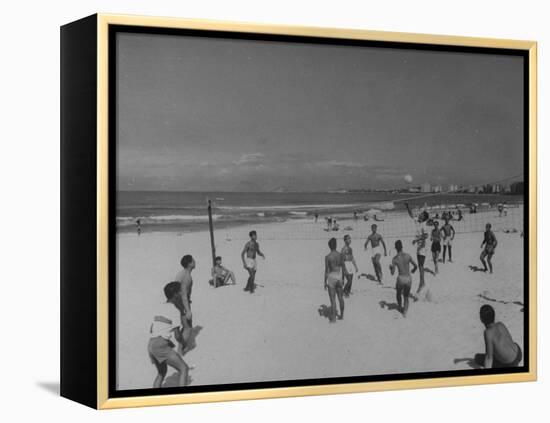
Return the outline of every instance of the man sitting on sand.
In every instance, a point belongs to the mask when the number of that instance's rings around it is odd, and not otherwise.
[[[328,291],[330,303],[329,322],[334,323],[337,315],[335,297],[338,296],[340,311],[337,319],[342,320],[344,316],[343,280],[343,265],[344,267],[343,256],[337,250],[337,241],[334,237],[327,242],[331,252],[325,257],[325,266],[324,289]]]
[[[358,273],[358,269],[353,255],[353,251],[351,247],[351,236],[348,234],[344,236],[345,246],[342,248],[341,253],[343,260],[344,265],[343,268],[344,275],[347,281],[343,289],[344,295],[348,296],[351,294],[351,290],[354,273]]]
[[[215,264],[211,271],[212,279],[212,283],[214,287],[222,286],[228,284],[229,280],[231,280],[233,285],[235,285],[236,281],[234,273],[228,269],[222,266],[222,259],[219,255],[215,259]]]
[[[255,278],[257,267],[256,256],[258,255],[265,259],[264,254],[260,251],[260,247],[257,241],[257,232],[254,230],[249,232],[250,239],[245,245],[242,251],[241,256],[244,268],[246,269],[249,274],[246,287],[245,286],[244,291],[249,291],[251,294],[254,293],[255,287]]]
[[[484,271],[487,272],[487,264],[488,262],[490,273],[493,273],[493,268],[491,260],[493,256],[498,243],[496,237],[491,229],[491,223],[486,223],[486,229],[484,233],[484,238],[480,248],[484,248],[480,256],[480,259],[484,267]],[[485,258],[487,258],[487,263],[486,264]]]
[[[183,269],[176,275],[175,280],[181,284],[181,306],[180,310],[182,317],[183,330],[182,334],[183,336],[182,349],[185,348],[185,343],[191,334],[192,326],[191,296],[193,284],[193,280],[191,274],[192,270],[196,267],[196,263],[191,255],[184,255],[181,260],[180,263]]]
[[[368,237],[364,245],[365,252],[367,250],[369,242],[370,242],[372,248],[371,257],[377,280],[382,285],[382,269],[380,264],[381,250],[380,244],[384,249],[384,256],[387,256],[387,251],[385,243],[382,236],[377,232],[377,225],[372,223],[371,228],[372,233]]]
[[[179,386],[186,386],[188,381],[188,367],[182,357],[174,348],[177,342],[181,342],[181,326],[182,322],[181,315],[179,311],[182,307],[181,285],[179,281],[175,281],[167,284],[164,288],[164,293],[167,301],[159,305],[155,311],[150,329],[150,339],[148,345],[148,354],[158,373],[154,380],[153,388],[161,388],[163,382],[167,372],[167,364],[176,369],[179,375]]]
[[[395,243],[397,254],[393,259],[390,268],[391,274],[393,275],[397,266],[398,274],[396,282],[396,297],[399,311],[402,313],[403,317],[406,317],[409,305],[409,298],[412,282],[411,274],[409,268],[409,264],[413,265],[412,274],[417,270],[417,265],[409,254],[403,252],[402,240],[397,240]]]
[[[508,330],[504,324],[500,322],[495,322],[495,312],[492,306],[485,304],[480,309],[480,319],[485,326],[484,337],[486,349],[485,355],[480,357],[478,364],[483,365],[486,369],[493,368],[503,368],[518,367],[522,359],[522,351],[518,344],[514,342]]]

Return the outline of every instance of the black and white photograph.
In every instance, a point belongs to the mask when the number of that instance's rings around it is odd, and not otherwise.
[[[115,241],[115,300],[114,387],[118,391],[309,381],[318,384],[364,377],[462,375],[525,370],[528,266],[526,262],[528,189],[525,54],[506,50],[453,48],[299,38],[163,33],[129,28],[114,33],[114,112],[113,130],[115,213],[109,217]]]

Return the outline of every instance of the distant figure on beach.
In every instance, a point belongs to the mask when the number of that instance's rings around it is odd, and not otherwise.
[[[315,212],[314,217],[314,222],[317,223],[318,221],[319,213],[317,212]]]
[[[439,228],[439,224],[438,220],[433,222],[434,227],[431,232],[431,238],[430,236],[431,244],[431,248],[432,256],[434,264],[434,270],[437,275],[438,273],[438,267],[439,255],[441,251],[441,233]]]
[[[357,222],[358,220],[358,215],[357,211],[354,211],[353,216],[354,222]]]
[[[507,368],[518,367],[522,359],[522,351],[519,345],[513,341],[511,335],[505,325],[500,322],[495,322],[495,312],[492,306],[485,304],[480,309],[480,320],[485,325],[484,336],[486,352],[477,359],[478,363],[487,369],[492,368]]]
[[[489,267],[490,273],[493,273],[492,258],[498,243],[496,237],[491,229],[491,223],[486,223],[486,229],[484,233],[484,238],[480,247],[484,249],[483,250],[480,256],[480,259],[484,267],[484,271],[487,272],[487,263]],[[487,258],[487,260],[484,259]]]
[[[343,274],[346,279],[346,283],[343,289],[344,295],[348,296],[351,294],[351,290],[354,274],[358,272],[358,268],[355,260],[353,255],[353,251],[351,247],[351,236],[348,234],[344,236],[344,242],[345,244],[341,251],[344,266],[343,267]]]
[[[458,216],[457,221],[459,221],[463,220],[463,217],[462,210],[460,209],[457,210],[457,214]]]
[[[338,231],[340,226],[339,225],[336,220],[337,219],[333,219],[332,228],[333,231]]]
[[[506,200],[503,204],[503,214],[506,218],[508,211],[508,206]]]
[[[417,290],[417,294],[421,293],[422,290],[425,286],[425,274],[424,267],[426,255],[426,243],[428,236],[428,232],[427,228],[426,223],[429,217],[427,212],[425,210],[419,214],[417,222],[417,228],[415,237],[411,244],[417,245],[417,256],[419,271],[419,276],[420,280],[419,285]]]
[[[188,381],[188,367],[180,354],[175,350],[176,342],[181,342],[182,334],[181,329],[182,321],[180,311],[183,307],[182,303],[181,286],[180,282],[175,281],[167,284],[164,288],[164,292],[167,302],[159,304],[153,315],[153,319],[150,329],[150,337],[148,345],[148,353],[151,361],[155,366],[157,370],[157,375],[154,380],[153,384],[153,388],[161,388],[166,375],[168,365],[176,369],[179,375],[179,386],[186,386]]]
[[[409,298],[412,282],[411,272],[409,268],[410,263],[413,266],[412,273],[414,273],[418,267],[410,255],[404,252],[402,242],[400,239],[395,242],[395,246],[397,253],[390,265],[390,271],[393,276],[397,267],[398,270],[398,275],[396,281],[396,297],[398,305],[398,310],[402,313],[403,317],[406,317],[409,305]]]
[[[365,213],[363,216],[363,219],[365,222],[369,220],[369,218],[368,214]]]
[[[337,250],[337,240],[332,238],[327,242],[331,252],[325,257],[325,266],[324,289],[328,291],[330,303],[329,322],[334,323],[337,316],[340,321],[344,316],[343,280],[343,265],[344,267],[343,256]],[[340,315],[337,314],[336,303],[336,295],[338,298],[340,310]]]
[[[331,231],[332,229],[332,225],[333,223],[332,218],[333,217],[329,216],[325,219],[327,219],[327,231]]]
[[[244,291],[249,291],[251,294],[254,293],[255,287],[255,278],[257,267],[256,256],[258,255],[265,259],[265,255],[261,252],[259,244],[257,241],[257,232],[254,230],[249,232],[250,239],[245,245],[242,251],[241,256],[244,268],[246,269],[249,274],[246,287],[245,286]]]
[[[369,241],[372,247],[371,258],[375,272],[376,277],[379,284],[382,284],[382,277],[383,279],[382,269],[380,264],[381,250],[381,244],[384,249],[384,256],[387,256],[387,251],[385,243],[382,236],[377,232],[377,225],[372,223],[371,228],[372,233],[368,237],[364,245],[365,252],[368,247]]]
[[[185,348],[185,343],[191,334],[192,327],[191,294],[192,294],[193,280],[191,274],[192,270],[196,267],[195,261],[191,255],[184,255],[180,262],[182,269],[178,273],[175,278],[181,285],[181,292],[182,306],[180,310],[182,317],[183,330],[182,334],[183,338],[182,349]]]
[[[455,230],[453,226],[449,223],[449,219],[445,219],[445,223],[441,229],[441,233],[443,237],[443,250],[442,259],[444,264],[445,262],[446,253],[448,249],[449,262],[452,262],[452,242],[455,236]]]
[[[140,235],[141,233],[141,222],[139,218],[136,221],[137,230],[137,234]]]
[[[502,217],[503,213],[503,205],[502,203],[498,203],[497,208],[497,209],[499,213],[499,217]]]
[[[226,285],[228,284],[229,280],[231,280],[233,285],[235,285],[236,281],[234,273],[222,265],[222,259],[219,255],[215,259],[215,264],[211,271],[213,286],[216,287]]]

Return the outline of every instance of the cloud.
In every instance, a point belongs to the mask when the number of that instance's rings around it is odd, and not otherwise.
[[[240,158],[238,160],[234,161],[233,160],[233,164],[238,166],[245,165],[257,165],[261,164],[264,160],[265,158],[264,154],[260,153],[248,153],[246,154],[242,154]]]

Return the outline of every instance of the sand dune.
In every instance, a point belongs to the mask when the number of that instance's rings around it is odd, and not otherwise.
[[[208,285],[211,263],[208,232],[174,233],[118,234],[118,346],[118,389],[150,388],[156,372],[147,355],[148,330],[155,304],[164,300],[161,288],[178,273],[180,256],[192,253],[198,264],[194,272],[193,305],[196,346],[183,357],[192,368],[190,374],[194,385],[451,370],[472,368],[473,355],[484,351],[483,328],[478,316],[479,306],[488,302],[495,308],[498,320],[505,322],[515,340],[523,349],[523,239],[516,233],[495,232],[500,243],[494,260],[495,274],[473,272],[468,266],[478,266],[482,232],[456,234],[452,263],[441,264],[439,276],[425,275],[430,295],[412,303],[406,320],[395,309],[394,279],[390,276],[388,266],[394,253],[394,237],[386,237],[389,254],[381,259],[385,278],[383,287],[365,278],[354,280],[353,295],[346,300],[345,319],[331,325],[320,311],[330,302],[323,288],[324,256],[328,251],[327,241],[330,236],[338,237],[338,249],[343,245],[342,237],[347,231],[326,233],[322,223],[288,221],[284,223],[257,226],[260,244],[268,259],[259,261],[256,294],[243,293],[247,275],[240,261],[240,252],[250,227],[232,228],[216,234],[217,253],[223,257],[224,265],[236,272],[237,285],[215,289]],[[364,237],[369,226],[349,232],[360,272],[373,273],[370,256],[363,252]],[[303,229],[308,224],[308,233],[316,234],[317,239],[289,239],[294,227]],[[402,236],[406,251],[414,255],[411,236]],[[381,222],[380,233],[390,232],[391,222]],[[413,277],[413,290],[418,286],[418,272]],[[342,227],[353,224],[342,220]],[[269,234],[269,239],[262,239],[262,233]],[[434,268],[429,258],[425,265]]]

